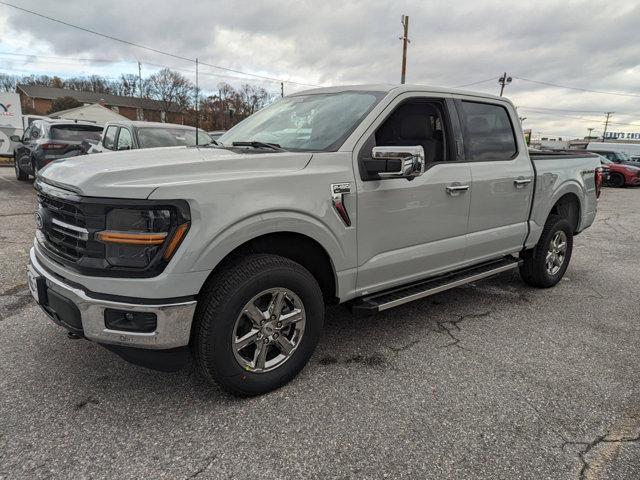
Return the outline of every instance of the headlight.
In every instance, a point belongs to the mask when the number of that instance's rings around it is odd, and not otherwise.
[[[189,227],[189,222],[180,223],[175,211],[168,209],[113,209],[106,215],[106,229],[95,234],[96,239],[105,244],[105,258],[110,265],[120,267],[146,268],[157,256],[162,255],[165,261],[169,260],[181,242]]]

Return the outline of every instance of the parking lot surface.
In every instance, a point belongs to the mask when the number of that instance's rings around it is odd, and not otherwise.
[[[128,364],[103,348],[83,340],[68,340],[65,331],[48,320],[31,299],[26,285],[25,268],[34,230],[35,195],[30,183],[16,181],[11,168],[0,169],[0,478],[269,478],[636,479],[640,478],[640,189],[604,189],[595,225],[576,238],[572,261],[563,282],[551,291],[526,287],[514,272],[449,291],[372,317],[353,317],[341,306],[327,311],[324,335],[310,363],[294,381],[278,391],[253,399],[237,399],[206,383],[190,368],[175,374],[158,373]]]

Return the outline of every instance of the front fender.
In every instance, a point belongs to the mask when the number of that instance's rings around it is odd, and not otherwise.
[[[205,245],[200,253],[194,260],[191,270],[213,269],[231,252],[248,241],[264,235],[274,233],[289,232],[304,235],[316,241],[325,249],[332,261],[336,271],[342,270],[353,267],[350,263],[344,243],[345,239],[336,234],[330,227],[320,220],[302,212],[294,211],[273,211],[254,215],[243,219],[229,226],[220,232]]]

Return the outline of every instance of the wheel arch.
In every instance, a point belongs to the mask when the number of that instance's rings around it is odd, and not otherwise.
[[[572,227],[574,235],[579,231],[581,217],[581,204],[580,199],[576,193],[572,192],[568,192],[558,198],[547,215],[547,219],[552,214],[558,215],[568,220]]]
[[[229,263],[240,256],[252,254],[272,254],[287,258],[303,266],[312,274],[320,286],[326,304],[336,304],[340,302],[337,296],[338,289],[336,269],[330,255],[320,242],[305,234],[293,231],[275,231],[268,233],[264,233],[244,241],[224,255],[210,273],[202,288],[206,285],[212,277]]]

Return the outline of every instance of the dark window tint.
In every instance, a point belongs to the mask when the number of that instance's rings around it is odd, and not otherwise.
[[[55,140],[74,141],[81,142],[85,140],[99,140],[101,135],[102,130],[100,127],[73,125],[60,125],[58,126],[51,126],[50,131],[50,139]]]
[[[109,126],[106,131],[104,135],[103,142],[103,147],[109,149],[115,149],[115,142],[116,134],[118,127],[114,126]]]
[[[461,114],[465,132],[465,142],[468,159],[472,161],[487,160],[507,160],[513,158],[517,151],[515,135],[507,111],[503,106],[481,103],[462,101],[460,105],[462,110]]]
[[[426,163],[446,161],[445,137],[443,127],[441,105],[437,103],[423,102],[406,102],[397,107],[378,129],[375,134],[375,146],[422,146],[425,154]]]

